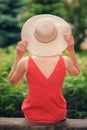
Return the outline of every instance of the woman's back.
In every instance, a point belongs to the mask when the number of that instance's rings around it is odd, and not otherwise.
[[[24,101],[22,105],[22,109],[26,116],[29,121],[34,122],[48,122],[50,123],[59,121],[65,119],[66,113],[66,102],[62,94],[62,85],[65,77],[66,71],[63,57],[61,56],[54,57],[48,58],[44,58],[32,56],[33,57],[29,57],[28,61],[28,65],[26,77],[28,82],[28,86],[29,94],[27,98]]]

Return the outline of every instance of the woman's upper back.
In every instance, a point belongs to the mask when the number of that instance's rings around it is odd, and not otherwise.
[[[62,58],[64,62],[64,65],[67,72],[72,75],[75,75],[76,71],[75,73],[75,68],[71,60],[68,56],[61,56],[48,57],[43,57],[35,56],[31,56],[31,57],[33,61],[39,69],[45,76],[47,78],[50,76],[58,62],[58,60],[61,58],[59,57],[63,57]],[[23,66],[26,74],[27,72],[28,66],[29,56],[24,58],[23,59]]]
[[[48,87],[52,85],[52,84],[56,84],[54,85],[56,86],[60,85],[62,88],[63,81],[65,77],[66,71],[64,61],[62,57],[63,56],[59,56],[61,57],[49,58],[49,60],[45,58],[46,59],[39,57],[38,59],[35,57],[29,57],[28,61],[28,65],[26,74],[27,80],[29,84],[29,87],[33,85],[32,84],[36,86],[39,86],[40,83],[40,87],[43,86],[48,86]]]
[[[48,79],[54,71],[61,58],[59,56],[53,57],[45,57],[47,58],[43,57],[39,57],[33,56],[31,58],[32,61],[39,71],[41,71],[41,72],[44,76],[45,77]]]

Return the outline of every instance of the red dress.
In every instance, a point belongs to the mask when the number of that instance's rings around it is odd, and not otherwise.
[[[63,83],[66,73],[66,71],[63,57],[61,55],[60,58],[58,61],[56,66],[54,70],[49,78],[46,78],[35,63],[32,58],[33,57],[29,57],[28,64],[28,70],[26,76],[28,84],[28,89],[29,93],[26,99],[25,98],[22,104],[22,110],[25,116],[29,122],[33,122],[50,123],[54,123],[65,119],[66,115],[66,102],[62,94],[62,87]]]

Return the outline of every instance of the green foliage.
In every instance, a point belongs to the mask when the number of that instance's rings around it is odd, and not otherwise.
[[[75,37],[76,46],[76,50],[78,50],[78,47],[83,40],[87,37],[86,31],[87,27],[87,9],[86,11],[87,5],[87,1],[85,0],[77,0],[79,1],[73,0],[70,6],[72,10],[71,12],[71,10],[69,11],[70,13],[69,12],[70,18],[70,22],[73,26],[74,27],[73,30],[73,34]]]
[[[29,14],[28,13],[24,14],[25,20],[34,15],[43,14],[52,14],[60,16],[66,19],[67,19],[68,16],[66,10],[66,6],[68,6],[67,2],[63,0],[58,0],[60,1],[54,0],[49,0],[51,1],[47,0],[42,0],[44,1],[36,0],[32,0],[30,1],[29,1],[27,5],[26,12],[27,12],[28,10]]]
[[[24,98],[27,94],[27,85],[25,80],[25,76],[23,79],[18,85],[12,85],[9,83],[8,76],[9,73],[12,65],[13,64],[13,60],[15,55],[14,47],[10,47],[3,51],[4,50],[0,49],[0,55],[1,53],[0,62],[0,116],[7,116],[11,117],[15,116],[18,117],[24,116],[23,115],[21,111],[21,104]],[[11,55],[10,53],[11,51]]]
[[[64,95],[67,101],[69,117],[74,118],[78,118],[76,117],[80,118],[87,117],[87,58],[82,57],[81,59],[81,53],[78,57],[80,66],[81,66],[81,72],[79,76],[75,77],[73,77],[68,74],[67,75],[64,83],[64,87],[63,89]]]
[[[11,0],[0,0],[0,39],[1,43],[0,41],[0,46],[3,47],[7,46],[16,42],[20,39],[20,29],[18,25],[19,25],[19,21],[18,16],[21,12],[21,7],[23,6],[23,2],[22,1],[20,2],[19,0],[15,0],[15,2],[14,2]]]
[[[23,115],[22,111],[21,110],[21,106],[22,102],[27,95],[28,91],[27,89],[27,85],[26,80],[24,75],[23,79],[20,82],[20,83],[16,85],[12,85],[9,83],[8,76],[9,73],[15,56],[15,47],[11,47],[13,46],[10,47],[5,49],[0,49],[0,55],[1,53],[0,62],[0,116],[18,117],[22,117]],[[83,118],[87,117],[87,57],[86,59],[87,55],[85,51],[85,53],[81,52],[81,54],[77,54],[78,59],[81,67],[81,74],[78,76],[77,77],[71,76],[68,74],[66,76],[63,88],[63,92],[65,97],[67,101],[68,109],[68,117],[75,118]]]

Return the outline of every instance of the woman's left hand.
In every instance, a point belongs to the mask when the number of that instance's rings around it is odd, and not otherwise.
[[[64,38],[67,42],[68,44],[67,51],[70,52],[74,50],[74,39],[72,35],[66,34],[65,33]]]

